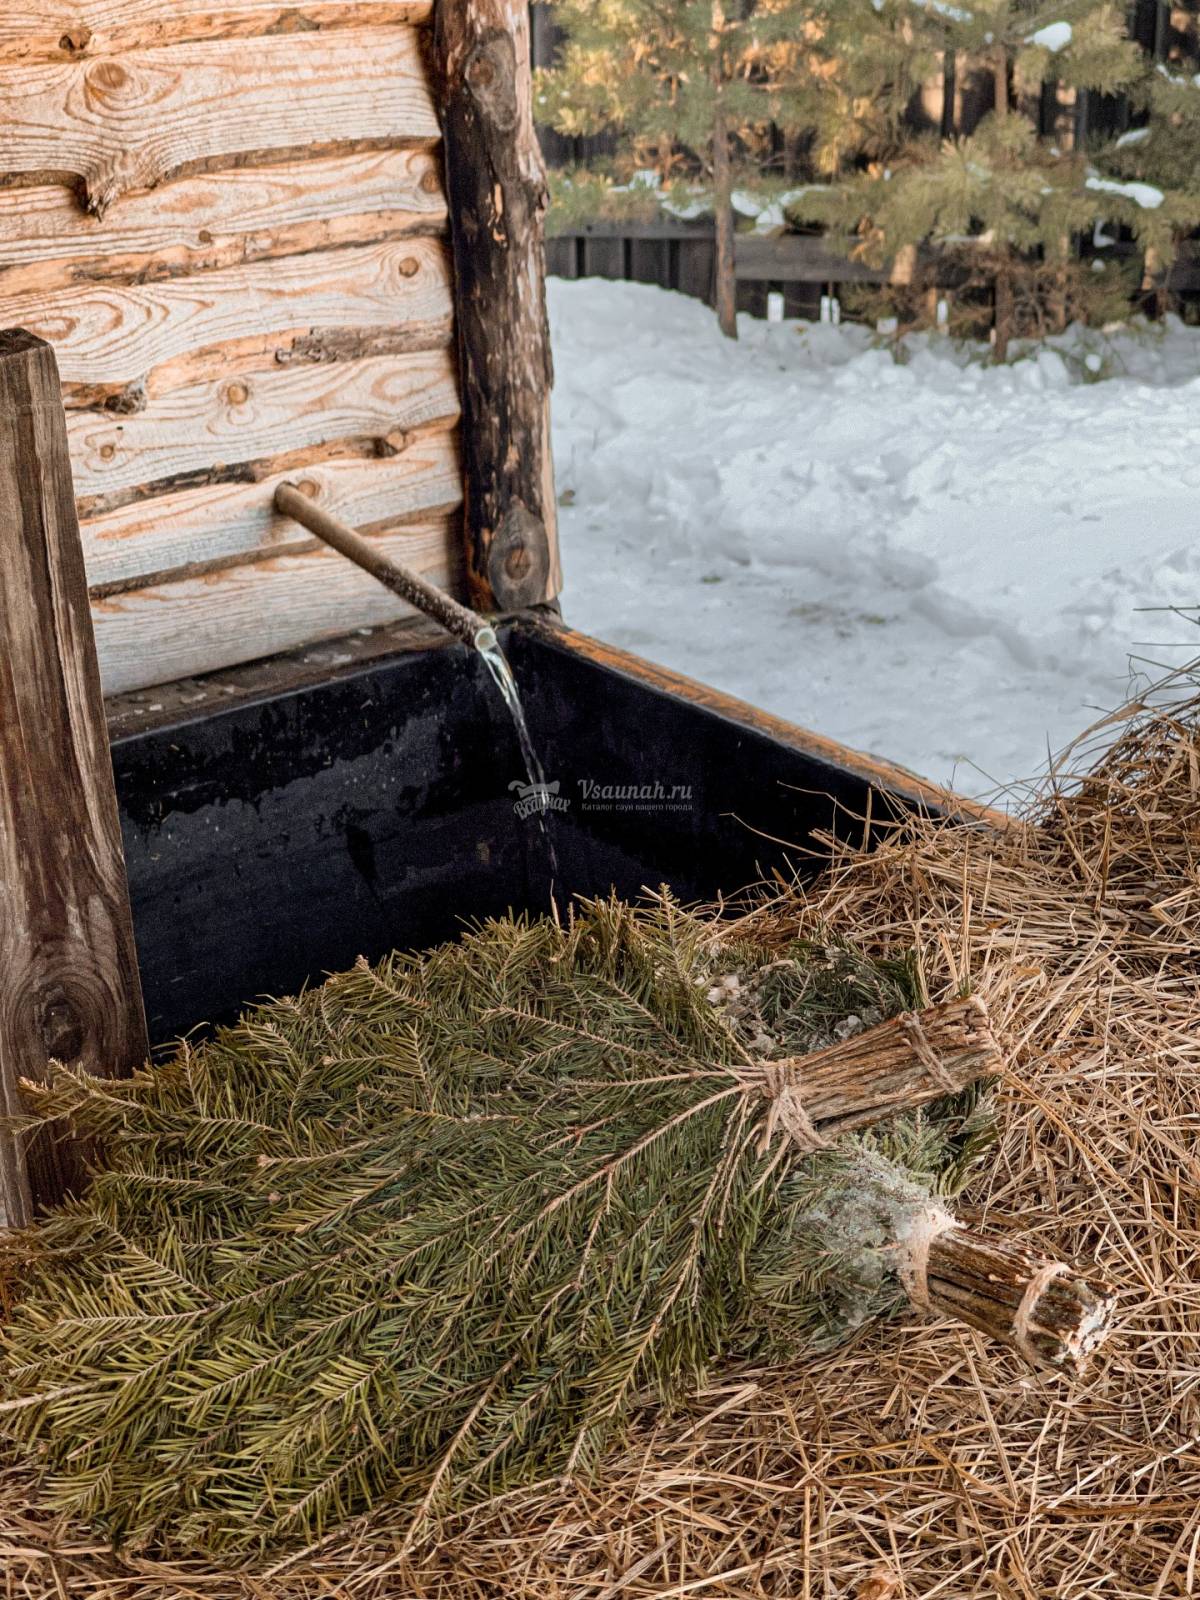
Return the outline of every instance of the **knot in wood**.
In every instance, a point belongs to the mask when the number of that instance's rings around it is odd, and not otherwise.
[[[98,62],[87,71],[85,80],[86,88],[90,95],[101,101],[111,94],[120,92],[129,83],[129,73],[118,61],[107,59]]]
[[[515,504],[506,513],[492,541],[488,556],[488,578],[498,605],[503,609],[518,609],[542,601],[549,579],[549,550],[545,524],[522,504]]]
[[[516,128],[519,118],[519,108],[516,77],[516,59],[512,36],[506,32],[496,31],[485,37],[468,56],[464,70],[464,79],[472,98],[482,117],[499,132],[510,133]]]
[[[84,1025],[72,1001],[61,984],[50,984],[36,996],[34,1004],[35,1024],[48,1058],[65,1063],[73,1061],[82,1053],[85,1037]]]

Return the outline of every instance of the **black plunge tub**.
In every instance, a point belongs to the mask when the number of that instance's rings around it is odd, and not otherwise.
[[[251,667],[123,697],[110,705],[110,731],[143,988],[152,1040],[159,1045],[202,1024],[228,1020],[256,999],[290,993],[356,961],[451,938],[468,922],[502,912],[548,908],[548,866],[535,813],[546,807],[558,859],[558,901],[615,890],[626,898],[665,883],[685,902],[730,897],[776,872],[802,870],[821,830],[860,831],[864,814],[919,806],[938,811],[963,803],[899,769],[863,756],[569,630],[552,617],[522,615],[500,629],[546,776],[546,794],[532,793],[509,717],[481,662],[465,645],[384,629]]]

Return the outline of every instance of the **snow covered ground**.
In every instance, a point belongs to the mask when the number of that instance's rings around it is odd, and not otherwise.
[[[1200,653],[1200,631],[1191,617],[1145,609],[1200,605],[1200,332],[1175,323],[1139,334],[1075,332],[1002,370],[986,366],[938,336],[912,338],[900,363],[862,327],[743,321],[741,343],[725,342],[702,304],[646,285],[550,282],[557,379],[553,419],[569,622],[819,731],[977,795],[1037,774],[1052,752],[1128,694],[1131,668],[1155,675]]]

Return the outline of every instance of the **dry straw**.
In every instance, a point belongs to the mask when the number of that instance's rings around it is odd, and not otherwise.
[[[949,1324],[906,1322],[864,1330],[852,1345],[781,1370],[724,1372],[679,1415],[643,1418],[632,1448],[585,1484],[553,1485],[490,1505],[443,1529],[438,1543],[402,1556],[400,1535],[379,1516],[268,1574],[239,1575],[109,1556],[76,1529],[57,1527],[30,1502],[19,1474],[0,1484],[0,1564],[7,1596],[135,1600],[214,1596],[586,1600],[673,1600],[677,1596],[987,1600],[1167,1600],[1200,1593],[1200,973],[1200,699],[1185,701],[1177,678],[1152,703],[1128,708],[1118,740],[1082,784],[1057,773],[1031,815],[1000,832],[921,819],[885,831],[873,852],[834,843],[831,865],[807,890],[785,892],[753,917],[783,940],[824,924],[881,953],[917,947],[930,1001],[956,994],[967,975],[986,1001],[1013,1063],[1002,1091],[1000,1141],[967,1197],[966,1221],[997,1214],[1023,1218],[1022,1240],[1067,1259],[1094,1260],[1121,1291],[1122,1323],[1100,1359],[1074,1383],[1032,1374],[1013,1356]]]

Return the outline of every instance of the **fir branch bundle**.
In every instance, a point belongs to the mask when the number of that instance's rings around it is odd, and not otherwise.
[[[43,1115],[68,1117],[107,1153],[90,1190],[9,1246],[22,1297],[0,1341],[8,1394],[0,1423],[40,1455],[54,1500],[124,1540],[169,1550],[243,1553],[313,1539],[382,1498],[411,1510],[412,1527],[509,1486],[586,1468],[617,1437],[636,1404],[688,1392],[715,1361],[827,1340],[901,1298],[885,1235],[834,1250],[819,1226],[821,1204],[864,1159],[926,1204],[933,1187],[951,1188],[987,1133],[977,1093],[946,1094],[996,1064],[987,1029],[958,1009],[948,1022],[968,1045],[939,1058],[920,1037],[905,1056],[896,1043],[913,1025],[892,1024],[892,1071],[909,1075],[885,1107],[936,1101],[929,1111],[824,1150],[789,1137],[779,1098],[797,1089],[805,1106],[804,1054],[854,1056],[861,1028],[905,1013],[918,997],[912,971],[834,947],[797,945],[783,952],[719,944],[710,927],[666,901],[643,913],[610,901],[585,908],[565,930],[551,921],[489,923],[453,946],[357,968],[298,1000],[261,1007],[235,1028],[128,1083],[63,1071],[38,1096]],[[868,1120],[843,1104],[829,1131]]]

